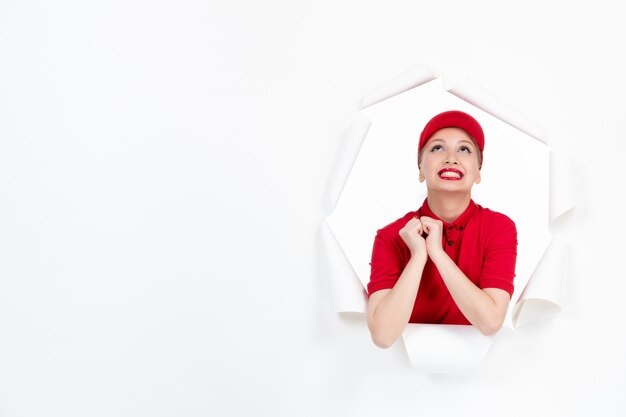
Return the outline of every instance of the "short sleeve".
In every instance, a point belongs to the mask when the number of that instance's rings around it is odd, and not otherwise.
[[[517,251],[517,233],[515,223],[506,216],[502,215],[493,224],[490,233],[490,237],[484,251],[484,256],[482,272],[479,284],[479,288],[498,288],[507,291],[511,297],[514,291],[514,282]]]
[[[403,258],[397,239],[392,239],[387,230],[383,229],[377,231],[374,241],[371,260],[371,271],[370,280],[368,284],[368,294],[370,295],[379,290],[393,288],[400,276],[403,270]]]

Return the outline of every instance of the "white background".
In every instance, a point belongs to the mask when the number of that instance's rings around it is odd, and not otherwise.
[[[0,1],[0,416],[263,416],[546,415],[622,415],[626,409],[626,340],[624,332],[624,171],[626,151],[624,128],[626,9],[617,2],[534,1],[516,4],[493,1],[456,2],[271,1]],[[332,314],[320,272],[318,227],[323,215],[323,193],[344,125],[352,118],[362,96],[395,73],[418,62],[431,62],[469,77],[542,126],[552,146],[570,154],[576,163],[577,207],[557,225],[573,250],[573,269],[566,286],[567,302],[560,318],[520,328],[516,336],[497,339],[480,373],[461,376],[428,376],[411,371],[400,343],[385,352],[373,346],[363,319]]]

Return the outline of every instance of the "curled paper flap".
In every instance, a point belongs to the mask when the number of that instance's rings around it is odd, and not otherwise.
[[[484,89],[466,79],[462,81],[455,81],[455,85],[447,88],[450,93],[475,106],[519,130],[544,143],[543,135],[538,127],[521,114],[510,107],[505,105]]]
[[[572,159],[564,154],[553,150],[550,154],[550,221],[552,222],[557,218],[574,207],[575,196],[574,189],[574,169]]]
[[[516,306],[515,313],[513,319],[516,327],[520,327],[526,324],[556,317],[561,312],[561,308],[558,304],[542,299],[523,299]]]
[[[429,373],[461,373],[474,370],[479,367],[489,350],[495,336],[486,336],[480,333],[474,326],[466,325],[408,324],[402,336],[412,367],[417,370]]]
[[[353,312],[366,313],[367,296],[364,289],[330,228],[324,218],[321,227],[321,233],[326,251],[325,263],[326,267],[324,272],[329,285],[332,309],[336,312]]]
[[[551,318],[557,315],[561,310],[560,304],[561,302],[563,281],[567,270],[564,266],[569,265],[569,252],[565,244],[559,238],[554,237],[544,254],[515,306],[513,313],[513,325],[518,327],[533,321]]]
[[[436,78],[429,68],[422,64],[418,64],[398,74],[390,80],[363,97],[361,107],[362,109],[387,99],[408,90],[433,80]]]
[[[371,120],[361,113],[357,113],[353,120],[345,129],[342,136],[342,140],[339,146],[331,171],[328,184],[327,203],[327,209],[326,213],[330,213],[334,210],[351,170],[357,156],[371,124]]]

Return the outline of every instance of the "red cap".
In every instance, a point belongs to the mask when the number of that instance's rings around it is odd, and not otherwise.
[[[478,121],[468,114],[457,110],[453,110],[449,111],[443,112],[433,117],[426,125],[421,133],[418,148],[418,153],[434,133],[441,129],[448,127],[454,127],[463,129],[465,131],[474,139],[480,150],[482,152],[484,148],[484,133]]]

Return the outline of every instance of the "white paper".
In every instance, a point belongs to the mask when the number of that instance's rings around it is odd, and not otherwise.
[[[478,368],[490,349],[494,336],[486,336],[480,333],[474,326],[456,325],[415,324],[409,323],[403,334],[403,341],[413,368],[417,370],[429,373],[456,373],[473,371]]]

